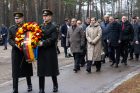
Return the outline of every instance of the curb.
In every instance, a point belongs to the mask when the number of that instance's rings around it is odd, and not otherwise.
[[[114,89],[120,85],[124,82],[137,75],[140,73],[140,70],[138,68],[137,70],[130,73],[126,76],[125,77],[121,77],[115,81],[105,87],[95,93],[109,93],[114,90]]]

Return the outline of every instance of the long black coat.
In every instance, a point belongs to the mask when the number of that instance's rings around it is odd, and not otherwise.
[[[15,77],[25,77],[32,76],[33,75],[32,64],[30,64],[27,62],[26,61],[24,56],[23,51],[19,50],[15,45],[15,37],[18,27],[19,26],[15,25],[9,28],[9,35],[8,39],[9,43],[12,47],[12,54],[11,52],[12,60],[12,76]]]
[[[140,43],[140,24],[136,23],[137,24],[133,24],[134,34],[134,53],[136,54],[140,54],[140,44],[135,44],[135,41],[139,41]]]
[[[48,25],[41,25],[42,30],[44,34],[42,38],[43,42],[43,46],[40,46],[38,49],[38,63],[37,61],[38,65],[38,76],[55,76],[59,75],[58,62],[58,60],[56,48],[57,36],[57,32],[56,27],[51,23],[46,24]]]
[[[68,29],[66,24],[63,24],[61,28],[61,45],[62,47],[66,47],[66,41],[67,31]],[[66,36],[62,36],[62,34],[64,35]]]

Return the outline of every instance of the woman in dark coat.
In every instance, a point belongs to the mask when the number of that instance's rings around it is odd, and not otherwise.
[[[41,41],[40,46],[38,50],[38,68],[39,84],[40,92],[38,93],[45,93],[44,89],[45,85],[45,76],[50,76],[52,77],[53,85],[53,92],[57,92],[58,90],[57,75],[59,75],[58,62],[56,47],[57,39],[58,35],[57,37],[57,32],[56,28],[51,22],[52,18],[52,14],[53,14],[50,10],[44,9],[43,12],[43,16],[44,24],[41,25],[41,28],[43,32],[42,43]]]
[[[9,37],[8,39],[9,43],[12,47],[12,53],[11,51],[12,55],[11,53],[12,59],[12,69],[13,85],[13,93],[18,93],[18,78],[25,77],[26,77],[27,81],[28,88],[28,92],[32,91],[32,89],[31,78],[29,78],[33,75],[32,64],[30,64],[27,62],[26,61],[24,56],[23,51],[20,50],[17,46],[15,42],[15,36],[18,29],[20,27],[23,25],[23,14],[21,13],[14,13],[15,19],[16,24],[14,25],[9,28]]]

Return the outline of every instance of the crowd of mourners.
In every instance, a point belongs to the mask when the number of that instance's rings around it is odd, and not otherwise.
[[[133,60],[133,59],[135,55],[135,61],[139,61],[140,45],[140,21],[139,17],[135,16],[129,21],[127,17],[128,16],[122,16],[122,18],[120,19],[116,17],[106,15],[103,17],[103,21],[99,20],[98,21],[95,17],[89,18],[88,18],[83,22],[80,20],[75,19],[77,18],[68,19],[67,17],[64,21],[66,22],[60,27],[61,39],[61,44],[64,49],[65,56],[66,58],[72,56],[74,57],[74,72],[78,72],[80,69],[80,67],[86,66],[86,71],[91,74],[91,67],[92,65],[96,66],[96,71],[99,72],[101,71],[101,64],[105,63],[109,60],[111,62],[110,66],[118,68],[120,63],[125,64],[123,65],[127,66],[127,61],[129,60]],[[71,50],[72,54],[68,52],[69,48]]]

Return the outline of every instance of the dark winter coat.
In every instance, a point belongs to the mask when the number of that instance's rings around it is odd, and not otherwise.
[[[2,26],[1,29],[1,31],[0,31],[3,38],[7,38],[8,34],[8,30],[6,26]]]
[[[18,29],[18,27],[19,26],[15,25],[9,28],[9,35],[8,39],[9,43],[12,47],[12,53],[11,54],[12,58],[11,56],[12,60],[12,76],[15,77],[25,77],[32,76],[33,75],[32,64],[30,63],[29,65],[28,61],[27,63],[24,56],[23,51],[19,50],[20,49],[16,47],[15,44],[15,36]]]
[[[136,23],[137,24],[133,24],[134,34],[134,53],[136,54],[140,54],[140,24]],[[139,41],[139,44],[135,44],[135,41]]]
[[[111,46],[118,46],[119,45],[118,41],[120,40],[120,36],[121,28],[120,24],[114,21],[114,22],[110,24],[108,28],[109,32],[108,39]]]
[[[134,35],[134,33],[133,28],[130,22],[128,21],[127,20],[124,24],[124,30],[121,31],[121,41],[123,41],[128,42],[133,41]],[[120,25],[121,23],[121,28],[122,30],[123,23],[121,21]]]
[[[68,28],[66,24],[63,24],[61,28],[61,45],[62,47],[66,47],[66,40],[67,32]],[[62,36],[62,34],[64,35],[66,36]]]
[[[107,39],[109,32],[108,30],[109,24],[108,22],[103,22],[105,21],[101,22],[100,27],[101,25],[102,33],[102,38],[103,40],[107,40]]]
[[[91,24],[87,24],[85,21],[82,25],[83,31],[85,32],[87,27]]]
[[[48,25],[41,25],[41,30],[42,28],[43,34],[44,34],[42,38],[43,42],[43,46],[40,46],[38,49],[38,60],[37,58],[38,69],[37,74],[38,72],[38,76],[55,76],[59,75],[58,62],[58,60],[56,48],[57,37],[58,39],[57,31],[56,27],[51,23],[46,24]]]

